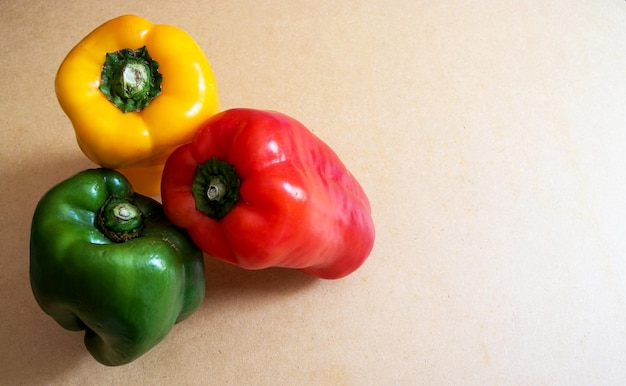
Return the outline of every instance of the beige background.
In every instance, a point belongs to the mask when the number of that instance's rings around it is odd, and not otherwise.
[[[0,384],[22,384],[409,385],[557,385],[619,384],[626,381],[626,271],[624,225],[626,214],[626,2],[617,0],[487,1],[436,0],[344,1],[111,1],[0,1],[0,123],[0,251]],[[278,270],[248,272],[208,259],[207,297],[199,311],[179,326],[157,347],[127,367],[107,368],[92,360],[82,345],[82,334],[65,331],[36,306],[28,281],[28,246],[30,219],[37,201],[50,186],[92,165],[77,148],[69,122],[56,102],[53,85],[56,69],[67,52],[85,35],[107,19],[132,12],[155,22],[178,25],[196,39],[212,62],[224,109],[241,106],[279,110],[300,120],[337,151],[368,192],[377,228],[377,241],[369,260],[356,273],[339,281],[318,281],[297,272]]]

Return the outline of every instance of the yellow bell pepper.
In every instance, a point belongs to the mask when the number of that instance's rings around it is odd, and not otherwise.
[[[196,42],[181,29],[168,25],[156,25],[138,16],[124,15],[108,21],[91,32],[71,50],[60,66],[55,81],[55,88],[58,101],[73,125],[79,147],[87,157],[100,166],[116,169],[126,176],[138,192],[145,195],[157,195],[160,191],[160,178],[165,160],[174,149],[184,143],[189,142],[198,126],[220,109],[216,84],[209,62]]]

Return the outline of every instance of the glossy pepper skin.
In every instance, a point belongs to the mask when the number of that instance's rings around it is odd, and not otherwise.
[[[373,247],[375,232],[368,198],[359,183],[330,148],[299,122],[281,113],[248,109],[231,109],[215,115],[199,128],[191,143],[179,147],[166,162],[162,182],[162,200],[166,214],[175,224],[187,229],[195,243],[209,255],[247,269],[260,269],[270,267],[294,268],[319,278],[334,279],[346,276],[362,265]]]
[[[202,302],[205,290],[204,262],[202,253],[192,242],[185,231],[171,224],[164,215],[161,204],[150,198],[135,193],[124,176],[110,169],[92,169],[80,173],[60,183],[47,192],[38,203],[32,220],[30,246],[30,280],[33,293],[42,310],[55,319],[63,328],[74,331],[85,330],[84,342],[91,355],[102,364],[113,366],[129,363],[148,351],[163,339],[175,324],[190,316]]]
[[[87,157],[102,167],[117,169],[130,179],[136,191],[147,196],[159,194],[161,172],[167,156],[178,146],[189,141],[199,124],[218,111],[219,103],[216,84],[209,62],[202,50],[188,34],[175,26],[154,24],[138,16],[124,15],[106,22],[90,33],[72,49],[63,61],[56,75],[55,86],[58,101],[73,125],[79,146]]]

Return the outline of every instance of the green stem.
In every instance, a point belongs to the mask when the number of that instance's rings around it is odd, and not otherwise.
[[[123,112],[141,111],[157,96],[161,93],[162,75],[158,72],[159,64],[149,56],[146,46],[136,49],[124,49],[106,54],[105,62],[102,69],[100,89],[107,99]]]
[[[231,164],[213,157],[206,162],[197,166],[192,185],[192,193],[195,200],[196,209],[202,212],[213,219],[219,220],[226,216],[239,199],[239,194],[240,180]]]
[[[114,242],[124,242],[139,236],[143,225],[143,216],[141,211],[136,206],[126,199],[114,196],[111,196],[98,211],[96,222],[98,229],[108,238]]]

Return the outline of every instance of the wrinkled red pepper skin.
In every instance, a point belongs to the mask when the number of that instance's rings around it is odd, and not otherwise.
[[[295,268],[319,278],[336,279],[350,274],[362,265],[373,248],[375,233],[369,201],[363,189],[332,149],[296,120],[281,113],[248,109],[231,109],[215,115],[199,128],[191,143],[179,147],[167,160],[162,178],[162,201],[166,214],[174,224],[187,229],[193,240],[206,254],[246,269],[261,269],[271,267]],[[192,189],[196,168],[213,157],[232,165],[240,181],[239,198],[229,212],[218,221],[197,210]]]

